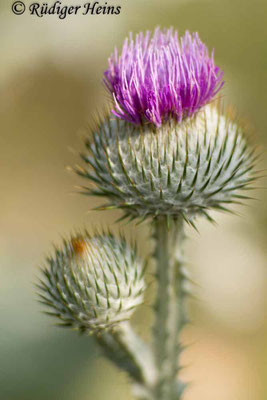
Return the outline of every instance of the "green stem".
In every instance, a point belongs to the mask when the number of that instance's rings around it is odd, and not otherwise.
[[[142,394],[142,398],[150,399],[150,393],[155,384],[156,373],[154,360],[152,352],[150,348],[133,330],[128,322],[123,322],[111,331],[98,336],[97,340],[108,359],[115,363],[119,368],[127,372],[131,376],[135,391]]]
[[[157,370],[157,382],[155,386],[155,400],[180,400],[183,386],[177,382],[177,374],[180,367],[179,362],[179,356],[181,352],[181,347],[178,341],[178,336],[186,321],[185,314],[185,294],[184,285],[185,277],[183,274],[183,254],[182,247],[184,236],[184,223],[182,217],[169,221],[165,218],[156,218],[154,225],[154,236],[156,243],[155,256],[156,260],[157,280],[158,285],[157,290],[155,310],[154,339],[154,351]]]
[[[96,336],[96,342],[100,345],[103,355],[112,362],[120,369],[128,373],[132,380],[141,384],[143,384],[143,376],[141,369],[132,361],[132,357],[121,345],[109,332],[105,332],[100,334],[101,335]]]
[[[143,383],[146,388],[149,389],[154,386],[155,382],[156,373],[154,360],[153,355],[151,349],[134,331],[129,323],[130,322],[123,322],[117,330],[114,330],[113,336],[124,350],[125,350],[132,359],[133,363],[140,368]]]

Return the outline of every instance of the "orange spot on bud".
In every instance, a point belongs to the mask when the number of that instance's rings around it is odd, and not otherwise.
[[[71,243],[75,253],[75,255],[82,256],[83,256],[86,250],[86,243],[84,239],[80,238],[74,238],[76,239],[72,239]]]

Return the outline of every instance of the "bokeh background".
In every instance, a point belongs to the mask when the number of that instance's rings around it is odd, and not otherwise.
[[[53,16],[39,18],[26,15],[16,16],[10,11],[12,0],[0,2],[0,47],[1,51],[0,74],[0,192],[0,400],[76,400],[131,399],[127,378],[101,357],[92,339],[69,331],[56,328],[48,317],[40,313],[41,307],[37,302],[33,284],[45,255],[52,249],[52,242],[59,244],[62,236],[77,228],[103,223],[113,225],[120,213],[88,211],[98,204],[98,200],[78,195],[74,186],[82,183],[77,177],[68,172],[65,167],[79,162],[78,152],[82,147],[81,138],[96,111],[104,105],[107,97],[100,80],[108,58],[115,44],[119,46],[127,32],[152,29],[157,25],[177,27],[181,35],[186,29],[197,31],[210,48],[215,47],[216,62],[224,69],[226,82],[223,92],[225,104],[235,104],[240,116],[250,122],[253,141],[263,149],[267,147],[267,0],[119,0],[123,12],[118,16],[72,16],[63,21]],[[260,189],[253,194],[259,199],[238,210],[243,216],[216,215],[218,228],[203,221],[199,223],[199,235],[189,229],[187,251],[191,272],[199,285],[196,290],[200,300],[191,304],[192,324],[183,333],[184,341],[192,344],[183,356],[185,378],[194,382],[183,399],[188,400],[264,400],[267,396],[267,356],[266,345],[267,317],[266,302],[267,276],[266,271],[267,249],[267,192]],[[133,319],[139,333],[147,332],[147,321],[150,317],[150,298]],[[145,254],[149,246],[146,227],[127,227],[125,232],[133,231],[138,240],[141,254]],[[267,160],[265,153],[260,168],[266,168]],[[266,186],[266,180],[262,180],[258,186]]]

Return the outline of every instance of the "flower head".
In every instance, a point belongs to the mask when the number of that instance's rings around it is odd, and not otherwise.
[[[241,198],[240,190],[245,189],[253,182],[253,152],[248,147],[241,128],[227,116],[221,115],[217,107],[208,105],[191,120],[187,120],[180,124],[170,121],[159,128],[153,130],[150,126],[136,126],[126,121],[112,118],[108,118],[101,123],[93,136],[93,140],[86,142],[87,153],[82,156],[88,166],[75,170],[82,176],[95,183],[95,187],[85,188],[91,193],[108,199],[107,208],[117,207],[123,209],[126,215],[133,217],[140,217],[165,215],[174,217],[180,214],[189,219],[197,214],[206,214],[211,209],[222,209]]]
[[[143,294],[145,287],[143,276],[143,267],[136,255],[135,250],[129,248],[124,239],[118,240],[111,234],[96,235],[92,237],[86,232],[84,235],[73,238],[69,241],[65,241],[62,250],[57,250],[55,256],[48,259],[48,265],[43,271],[43,278],[39,286],[42,302],[51,309],[49,313],[58,317],[63,321],[63,325],[71,326],[78,329],[92,332],[111,327],[129,318],[137,306],[143,302]]]
[[[112,94],[115,104],[114,115],[135,124],[140,124],[146,120],[159,127],[169,116],[180,122],[185,117],[191,116],[214,97],[223,85],[222,78],[223,72],[214,64],[213,52],[210,56],[207,48],[196,32],[191,35],[188,31],[179,40],[177,32],[172,29],[161,31],[158,27],[152,35],[149,31],[137,34],[134,40],[131,34],[125,41],[120,57],[116,48],[109,60],[109,66],[104,75],[104,81],[108,89]]]

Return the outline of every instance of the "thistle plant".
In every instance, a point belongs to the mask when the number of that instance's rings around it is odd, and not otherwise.
[[[76,172],[90,183],[83,188],[86,194],[105,198],[105,203],[98,209],[121,209],[123,218],[138,222],[142,221],[150,225],[154,244],[156,294],[154,309],[154,321],[151,343],[146,343],[134,332],[129,321],[133,312],[142,304],[145,290],[145,263],[138,257],[136,247],[128,245],[122,235],[118,240],[112,233],[104,231],[91,236],[86,232],[64,241],[62,248],[55,251],[55,255],[48,259],[39,285],[41,300],[49,309],[49,313],[61,319],[62,324],[94,336],[107,357],[130,375],[135,397],[144,400],[180,400],[187,385],[179,379],[180,357],[183,347],[178,336],[188,320],[186,303],[189,281],[183,254],[184,232],[186,223],[196,228],[196,219],[201,216],[212,222],[210,211],[215,210],[227,211],[231,205],[247,198],[241,191],[249,188],[256,178],[254,149],[249,148],[243,129],[228,115],[223,113],[220,104],[214,101],[223,84],[223,73],[214,61],[214,56],[201,41],[197,33],[187,33],[181,38],[171,29],[162,31],[158,28],[153,32],[139,33],[135,38],[131,35],[125,41],[120,56],[116,48],[109,60],[108,67],[104,74],[104,83],[111,95],[112,109],[101,118],[91,135],[85,142],[85,149],[82,155],[83,166],[76,168]]]

